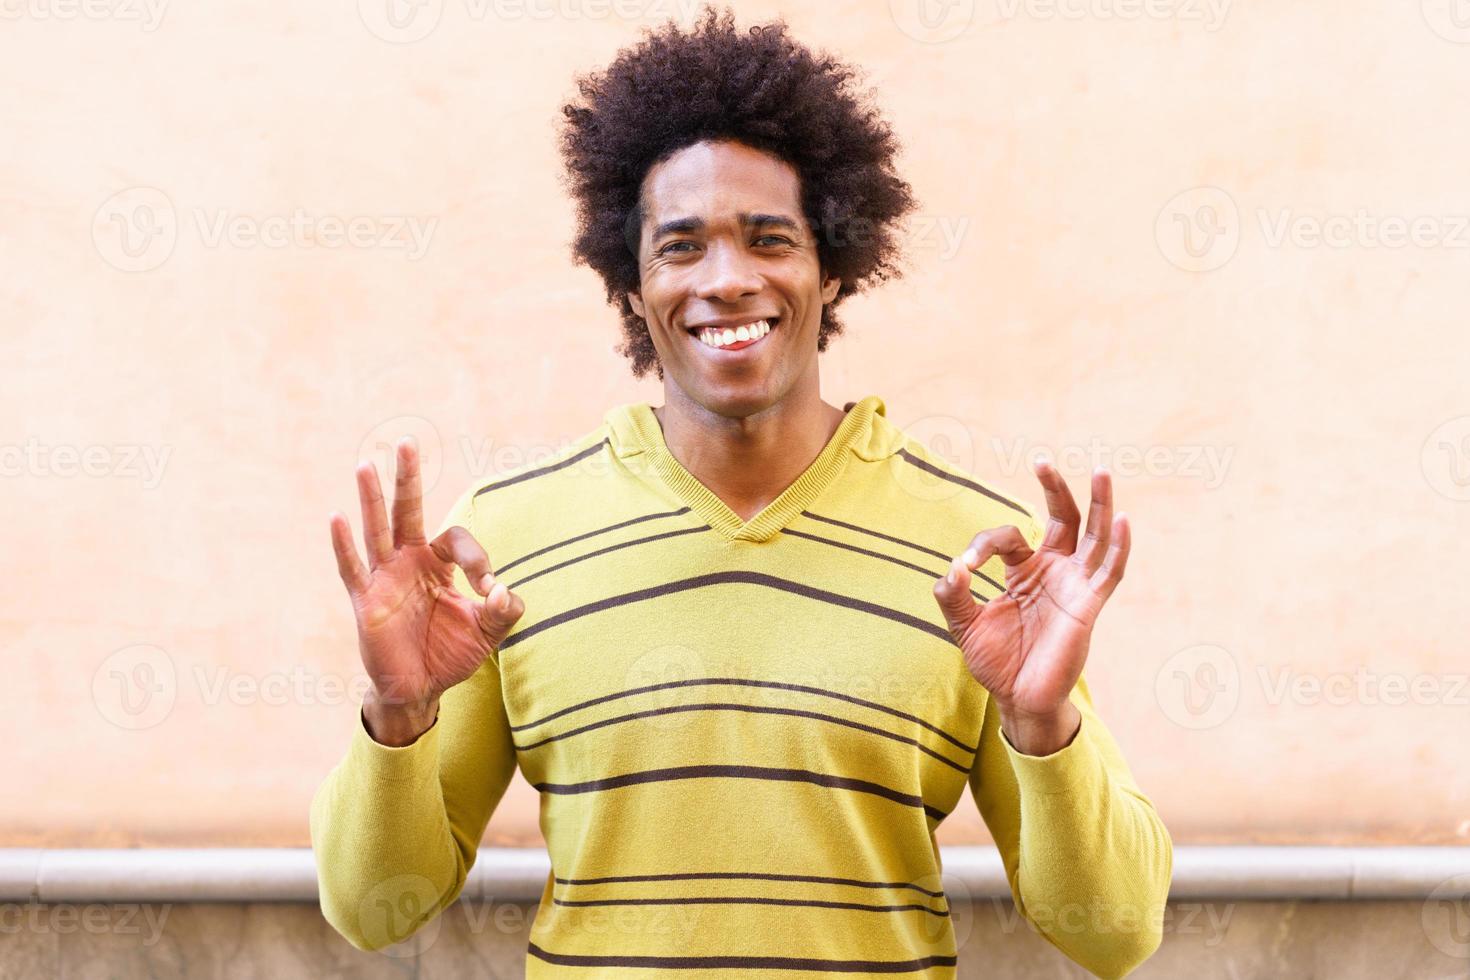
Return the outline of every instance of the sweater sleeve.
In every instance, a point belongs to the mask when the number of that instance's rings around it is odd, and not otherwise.
[[[977,760],[969,779],[977,805],[999,848],[1016,909],[1055,947],[1100,978],[1122,978],[1151,956],[1161,943],[1165,909],[1172,873],[1172,840],[1150,800],[1139,789],[1119,748],[1095,710],[1084,672],[1069,698],[1083,718],[1072,742],[1052,754],[1040,757],[1021,754],[1005,738],[993,699],[987,699]],[[1040,528],[1033,522],[1032,543],[1039,544]]]
[[[355,947],[373,951],[405,940],[455,900],[462,891],[489,818],[515,774],[516,757],[502,695],[499,665],[493,655],[474,675],[442,694],[437,719],[413,744],[395,748],[376,742],[368,733],[359,708],[345,756],[320,785],[310,807],[310,833],[317,869],[321,909],[327,921]],[[460,498],[441,528],[462,524],[476,536],[473,488]],[[478,599],[460,569],[454,573],[460,592]]]

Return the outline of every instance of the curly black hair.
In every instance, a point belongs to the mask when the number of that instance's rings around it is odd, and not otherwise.
[[[610,303],[620,308],[625,338],[619,352],[631,358],[635,378],[654,368],[660,381],[664,374],[646,323],[632,311],[627,294],[641,288],[637,252],[642,223],[641,186],[647,171],[679,150],[705,140],[730,139],[770,153],[794,167],[800,178],[803,211],[817,238],[822,275],[842,278],[835,300],[823,307],[818,337],[818,351],[843,329],[833,308],[846,297],[901,274],[897,223],[916,205],[910,186],[893,171],[898,141],[866,97],[850,90],[856,71],[789,38],[783,19],[738,31],[731,12],[706,7],[687,33],[671,20],[623,52],[605,69],[576,79],[583,101],[565,104],[560,146],[579,222],[572,257],[600,274]]]

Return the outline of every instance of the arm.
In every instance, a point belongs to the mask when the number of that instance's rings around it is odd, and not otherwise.
[[[309,814],[323,915],[334,928],[359,949],[380,949],[406,939],[460,896],[481,837],[516,768],[516,757],[502,696],[499,666],[494,647],[514,623],[509,613],[493,622],[490,605],[505,594],[520,613],[520,600],[486,582],[473,590],[465,569],[479,577],[483,569],[465,549],[476,533],[473,490],[459,498],[434,542],[417,545],[426,564],[392,570],[405,551],[376,555],[371,577],[387,571],[408,581],[428,568],[447,595],[375,596],[349,562],[341,567],[358,612],[360,642],[373,687],[355,721],[347,753],[316,791]],[[418,605],[421,613],[397,635],[376,609],[408,610]],[[409,493],[417,493],[417,461],[400,450],[399,470],[413,469]],[[403,548],[415,547],[412,532],[394,537]],[[365,533],[372,554],[373,520],[365,517]],[[427,705],[421,713],[402,706]],[[404,718],[427,718],[410,726]],[[373,501],[364,495],[365,513]],[[340,531],[334,515],[334,541]],[[393,653],[407,651],[393,664]]]
[[[1105,469],[1094,473],[1086,536],[1080,536],[1080,514],[1063,479],[1044,459],[1035,465],[1047,498],[1048,520],[1044,528],[1029,508],[1024,529],[1011,525],[983,530],[935,587],[935,595],[973,676],[987,692],[980,744],[969,785],[998,845],[1018,910],[1053,944],[1072,959],[1101,977],[1123,977],[1150,956],[1161,943],[1163,918],[1172,870],[1172,843],[1151,803],[1139,790],[1117,746],[1097,715],[1083,672],[1097,615],[1122,577],[1131,545],[1127,517],[1113,514],[1111,480]],[[995,557],[1004,566],[1005,590],[979,605],[968,593],[971,573]]]
[[[1070,699],[1082,718],[1072,742],[1048,756],[1028,756],[1015,749],[1003,734],[994,701],[988,697],[979,754],[969,782],[978,807],[998,846],[1017,910],[1064,954],[1100,977],[1123,977],[1154,953],[1161,943],[1163,916],[1172,873],[1172,840],[1153,806],[1135,782],[1121,752],[1097,714],[1084,677],[1079,679]]]

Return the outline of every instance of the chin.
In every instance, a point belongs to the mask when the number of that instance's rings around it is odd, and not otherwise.
[[[779,393],[772,392],[770,386],[759,381],[723,385],[711,384],[700,378],[692,386],[682,386],[690,398],[711,413],[728,418],[745,418],[768,409],[780,401]]]

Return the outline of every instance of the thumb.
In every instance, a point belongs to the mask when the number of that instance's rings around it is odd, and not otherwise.
[[[523,615],[525,607],[520,597],[514,594],[502,583],[496,582],[492,587],[483,602],[479,604],[478,616],[480,628],[493,647],[497,650],[515,624]]]
[[[952,635],[957,639],[964,634],[969,625],[981,610],[981,605],[970,592],[971,574],[966,558],[973,553],[969,551],[954,559],[946,576],[939,578],[934,585],[933,593]]]

